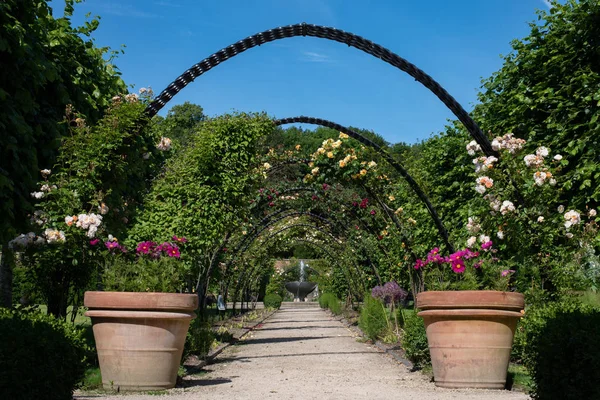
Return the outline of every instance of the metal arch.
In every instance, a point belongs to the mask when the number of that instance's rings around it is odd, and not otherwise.
[[[323,126],[342,132],[362,143],[372,148],[380,154],[406,181],[414,192],[425,205],[438,230],[438,231],[449,251],[453,251],[454,248],[449,240],[448,232],[441,220],[435,208],[431,203],[429,199],[418,184],[400,163],[393,158],[384,148],[360,134],[346,127],[331,121],[307,116],[292,117],[275,120],[274,123],[277,126],[294,123],[304,123]]]
[[[393,52],[360,36],[334,28],[304,23],[300,23],[271,29],[255,34],[222,49],[189,68],[162,91],[146,109],[148,115],[153,116],[182,89],[201,75],[225,61],[249,49],[272,41],[299,36],[307,36],[321,38],[347,44],[375,57],[407,73],[437,96],[454,114],[464,125],[471,135],[481,147],[484,153],[489,156],[495,153],[489,140],[476,123],[456,100],[434,79],[416,66]]]

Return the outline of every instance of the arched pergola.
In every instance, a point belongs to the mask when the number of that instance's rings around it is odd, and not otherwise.
[[[269,29],[250,36],[218,51],[194,65],[185,71],[162,91],[147,108],[147,114],[152,117],[161,109],[180,91],[199,76],[227,60],[252,48],[273,41],[292,37],[305,36],[320,38],[340,42],[374,56],[408,74],[428,89],[442,101],[464,125],[468,131],[481,147],[484,153],[488,155],[495,154],[489,140],[474,121],[463,108],[437,81],[413,64],[384,47],[360,36],[335,28],[303,23]]]
[[[383,148],[376,143],[349,128],[328,120],[318,118],[303,116],[293,117],[274,120],[274,124],[278,126],[293,123],[303,123],[324,126],[344,133],[367,146],[372,148],[386,160],[405,180],[426,207],[443,241],[450,252],[454,252],[454,248],[449,240],[448,233],[439,216],[434,206],[418,184],[406,170],[401,163],[397,161]]]

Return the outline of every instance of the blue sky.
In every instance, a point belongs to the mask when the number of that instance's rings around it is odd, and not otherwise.
[[[424,70],[443,86],[468,110],[472,109],[481,80],[500,68],[502,61],[499,55],[510,53],[510,40],[526,36],[529,31],[528,23],[537,19],[535,9],[548,10],[549,3],[544,0],[270,0],[88,0],[76,7],[74,23],[81,24],[87,12],[101,16],[100,27],[94,36],[98,45],[116,48],[125,45],[125,52],[116,61],[125,81],[139,88],[151,86],[157,94],[186,69],[216,51],[254,33],[278,26],[302,22],[331,26],[360,35],[393,51]],[[406,74],[375,58],[342,44],[314,38],[292,38],[278,41],[250,50],[220,65],[199,78],[176,96],[165,108],[187,101],[200,104],[208,116],[233,111],[264,111],[278,118],[305,115],[328,119],[341,124],[374,130],[393,143],[401,141],[413,143],[443,129],[447,119],[454,117],[436,97]],[[63,12],[54,1],[57,16]]]

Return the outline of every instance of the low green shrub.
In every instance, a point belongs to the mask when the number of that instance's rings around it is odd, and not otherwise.
[[[335,296],[329,300],[329,302],[328,306],[330,311],[335,315],[341,315],[343,311],[342,305],[340,300]]]
[[[374,341],[384,336],[390,329],[389,319],[387,315],[387,312],[383,304],[380,300],[373,298],[370,294],[366,294],[364,298],[364,303],[361,309],[358,324],[360,328],[368,338]]]
[[[334,294],[330,293],[323,293],[319,298],[319,303],[321,308],[327,308],[335,315],[340,315],[343,311],[342,307],[341,302]]]
[[[336,297],[334,294],[330,293],[322,293],[324,294],[320,295],[318,299],[320,307],[324,309],[327,308],[329,308],[329,304],[331,299],[336,299]]]
[[[276,309],[280,308],[282,301],[283,300],[281,296],[275,293],[270,293],[266,295],[265,296],[263,300],[264,306],[268,308],[272,308]]]
[[[200,318],[196,318],[191,322],[185,341],[182,361],[185,361],[186,358],[191,355],[195,355],[201,358],[208,354],[215,340],[215,335],[209,322],[205,321]]]
[[[422,368],[431,365],[431,361],[424,322],[422,318],[418,317],[414,311],[410,310],[402,310],[403,318],[403,333],[401,343],[409,360],[418,368]]]
[[[533,379],[532,398],[537,399],[600,399],[600,351],[600,310],[574,301],[550,302],[541,307],[528,310],[521,324],[523,332],[517,345],[521,349],[523,362]]]
[[[0,388],[3,398],[16,400],[23,399],[42,399],[71,400],[73,391],[84,376],[86,363],[86,354],[91,350],[84,339],[82,330],[71,324],[39,312],[20,312],[0,308]]]

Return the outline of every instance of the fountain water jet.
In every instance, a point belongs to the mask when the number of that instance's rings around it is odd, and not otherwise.
[[[300,281],[289,282],[285,284],[286,289],[294,295],[294,302],[302,302],[306,301],[306,296],[312,292],[316,288],[317,284],[312,282],[305,282],[304,279],[305,268],[304,261],[300,259]]]

